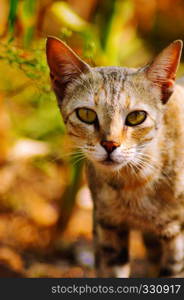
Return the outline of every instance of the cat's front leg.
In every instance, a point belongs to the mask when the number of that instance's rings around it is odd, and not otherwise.
[[[163,238],[162,241],[163,254],[161,264],[160,276],[163,277],[173,277],[179,275],[183,270],[184,272],[184,233],[182,232],[181,232],[176,235],[172,237],[168,238]]]
[[[94,226],[94,232],[96,267],[96,272],[98,277],[114,277],[125,278],[129,277],[130,269],[129,263],[128,244],[128,238],[129,236],[128,229],[119,229],[118,227],[114,226],[107,221],[106,222],[102,221],[97,221],[96,219]]]
[[[160,266],[162,254],[162,244],[160,238],[156,235],[150,232],[144,232],[143,234],[143,238],[144,244],[146,248],[147,252],[147,268],[146,272],[148,277],[158,277],[160,270]]]

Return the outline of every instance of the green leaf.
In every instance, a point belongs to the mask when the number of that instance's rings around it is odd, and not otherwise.
[[[17,11],[18,5],[18,0],[10,0],[10,6],[8,20],[8,28],[10,33],[13,34],[14,30],[14,26],[15,24]],[[12,36],[9,38],[12,39]]]

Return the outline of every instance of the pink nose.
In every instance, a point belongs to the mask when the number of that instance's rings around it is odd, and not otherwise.
[[[101,144],[106,150],[109,154],[113,151],[118,147],[120,146],[117,142],[111,141],[101,141]]]

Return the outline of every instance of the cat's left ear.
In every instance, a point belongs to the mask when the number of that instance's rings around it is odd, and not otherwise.
[[[65,92],[68,85],[74,81],[75,79],[79,78],[81,74],[89,71],[90,67],[84,62],[73,52],[71,48],[67,46],[64,42],[54,37],[47,37],[46,50],[47,60],[50,70],[50,74],[53,88],[60,103],[65,96]]]
[[[162,94],[162,102],[165,103],[167,102],[173,91],[174,87],[174,82],[176,75],[177,70],[180,60],[183,43],[181,40],[177,40],[172,43],[159,54],[154,60],[146,69],[146,75],[148,79],[161,88]]]

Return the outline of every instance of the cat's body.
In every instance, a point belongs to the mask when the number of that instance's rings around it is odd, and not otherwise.
[[[111,260],[113,255],[112,244],[118,250],[119,254],[123,251],[122,238],[121,232],[128,231],[132,229],[140,230],[148,234],[152,234],[158,237],[163,245],[165,252],[169,251],[168,256],[168,262],[163,262],[163,268],[168,270],[162,270],[162,275],[172,275],[172,267],[174,273],[182,270],[184,261],[184,234],[181,232],[184,226],[184,128],[183,124],[184,116],[184,89],[176,85],[174,94],[170,98],[164,120],[164,125],[160,130],[156,142],[150,144],[149,155],[149,162],[152,167],[147,166],[141,172],[136,169],[123,168],[117,174],[109,173],[105,170],[96,170],[92,164],[87,168],[88,172],[88,178],[96,209],[94,224],[96,224],[97,235],[101,235],[101,239],[100,244],[104,247],[103,252],[102,259]],[[120,255],[116,265],[121,265],[124,258]],[[168,243],[173,244],[172,254],[168,246]],[[156,248],[156,253],[152,253],[152,256],[156,255],[161,255]],[[118,270],[118,275],[123,276],[125,273]],[[152,243],[150,251],[155,251]],[[124,243],[126,248],[128,244],[127,239]],[[102,274],[109,274],[104,269]],[[156,247],[159,246],[157,241]],[[113,276],[112,270],[110,275]],[[121,238],[118,237],[120,233]],[[115,236],[113,237],[113,231]]]
[[[47,46],[47,56],[54,88],[68,131],[76,146],[82,150],[87,158],[86,168],[89,185],[94,202],[94,234],[97,272],[98,276],[109,277],[115,276],[124,277],[129,276],[128,264],[129,260],[128,245],[129,230],[134,229],[142,230],[148,248],[150,261],[160,266],[160,276],[176,275],[182,271],[184,266],[184,124],[184,88],[179,84],[174,86],[173,82],[179,60],[181,48],[181,42],[175,42],[163,51],[150,66],[138,70],[116,67],[91,68],[80,60],[67,46],[55,39],[49,38]]]

